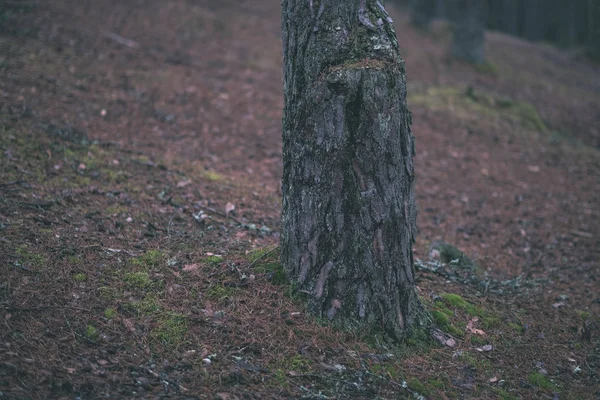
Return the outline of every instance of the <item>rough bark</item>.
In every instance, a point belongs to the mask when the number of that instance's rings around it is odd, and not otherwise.
[[[283,122],[283,207],[281,249],[283,266],[299,291],[307,294],[309,309],[316,315],[354,327],[383,330],[399,340],[414,326],[424,326],[427,320],[416,294],[412,249],[416,229],[416,209],[414,197],[414,140],[410,128],[411,119],[406,100],[405,70],[391,19],[380,2],[375,0],[282,0],[283,22],[284,82],[285,100]]]
[[[479,64],[485,62],[485,33],[486,11],[486,2],[481,0],[452,0],[453,9],[454,37],[452,51],[453,55],[457,58],[475,64]]]

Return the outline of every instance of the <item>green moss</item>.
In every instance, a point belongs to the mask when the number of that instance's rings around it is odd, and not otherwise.
[[[471,344],[475,345],[476,346],[480,346],[486,344],[486,340],[480,336],[474,335],[475,336],[471,336],[470,340]]]
[[[87,280],[87,275],[83,273],[78,273],[74,275],[73,278],[76,282],[83,282]]]
[[[465,334],[464,330],[463,330],[458,327],[454,325],[448,325],[445,329],[446,332],[455,337],[462,338],[466,335]]]
[[[481,73],[493,75],[498,75],[499,70],[497,66],[489,62],[482,62],[484,63],[475,64],[474,67],[476,71]]]
[[[496,316],[488,315],[490,314],[482,310],[481,314],[476,314],[482,317],[480,321],[481,321],[481,326],[485,329],[490,329],[498,327],[501,323],[500,319]]]
[[[220,256],[209,256],[205,259],[205,263],[206,262],[213,265],[217,265],[221,264],[222,261],[223,263],[223,258]]]
[[[590,313],[586,311],[577,310],[577,315],[584,321],[586,321],[590,319]]]
[[[288,386],[288,379],[284,370],[282,369],[278,369],[271,375],[271,379],[269,381],[269,386],[276,387],[284,387]]]
[[[158,313],[162,310],[157,300],[154,296],[148,295],[142,300],[132,302],[131,304],[135,310],[139,313],[150,315]]]
[[[250,263],[254,263],[258,261],[263,257],[264,257],[269,253],[271,252],[275,253],[272,248],[264,247],[266,248],[261,248],[255,249],[251,251],[247,254],[247,258]],[[272,259],[269,255],[268,259]],[[274,254],[274,257],[278,255]]]
[[[114,206],[110,206],[105,209],[106,214],[112,215],[116,215],[124,213],[128,211],[128,208],[123,206],[117,205],[112,205]]]
[[[67,257],[67,261],[72,264],[80,265],[82,263],[82,259],[81,258],[77,256],[72,255]]]
[[[436,345],[433,342],[428,329],[421,329],[413,328],[408,334],[405,345],[404,345],[402,350],[408,353],[422,354],[429,352],[432,347]]]
[[[104,310],[104,316],[108,319],[113,319],[116,315],[117,313],[115,309],[113,308],[108,308]]]
[[[144,155],[140,155],[136,157],[135,157],[131,160],[136,161],[139,163],[144,164],[151,162],[150,158],[148,156]]]
[[[266,263],[256,267],[255,270],[259,273],[266,273],[272,283],[276,285],[283,285],[289,283],[287,276],[284,270],[282,265],[278,262],[271,263]]]
[[[435,304],[437,309],[449,317],[453,317],[455,316],[455,312],[447,307],[446,308],[446,304],[440,301],[436,301]]]
[[[430,379],[427,381],[427,385],[438,389],[442,389],[444,390],[448,388],[448,384],[445,382],[441,380],[437,379]]]
[[[150,279],[148,272],[142,271],[136,272],[126,273],[124,277],[124,281],[130,286],[142,289],[151,287],[153,283]]]
[[[557,389],[557,387],[547,376],[537,372],[532,372],[534,373],[529,374],[527,378],[528,382],[531,384],[541,388],[545,390],[553,390],[553,391]]]
[[[165,258],[164,254],[159,250],[153,249],[155,250],[150,250],[141,256],[138,257],[131,260],[132,265],[151,267],[159,266]]]
[[[86,328],[85,335],[88,340],[95,341],[99,339],[99,333],[97,329],[93,325],[89,324],[88,324]]]
[[[202,171],[201,175],[204,179],[215,182],[222,181],[225,179],[222,175],[213,171],[205,170],[203,171]]]
[[[525,328],[521,325],[516,323],[512,323],[512,322],[507,324],[512,330],[518,333],[523,333],[525,332]]]
[[[497,101],[497,105],[501,108],[507,111],[517,119],[521,121],[525,128],[542,132],[546,132],[547,128],[545,124],[542,120],[534,106],[530,104],[522,102],[517,102],[504,98]]]
[[[76,182],[77,185],[80,186],[89,186],[91,183],[91,179],[90,177],[82,176],[78,176]]]
[[[492,389],[495,394],[498,395],[501,400],[517,400],[520,398],[514,395],[513,395],[504,389],[502,388],[494,387]]]
[[[382,375],[392,379],[396,379],[400,376],[400,372],[399,368],[395,365],[391,363],[378,363],[374,364],[370,367],[370,371],[375,374]]]
[[[98,288],[98,292],[100,297],[106,300],[112,300],[116,298],[117,298],[117,292],[115,288],[108,286],[103,286]]]
[[[104,168],[100,170],[101,175],[105,177],[106,180],[110,183],[118,184],[123,183],[124,183],[129,179],[129,175],[125,172],[121,170],[113,170],[108,168]]]
[[[440,327],[446,327],[449,323],[449,316],[441,311],[435,310],[431,312],[431,315],[436,325]]]
[[[253,266],[254,271],[257,273],[262,273],[266,274],[271,282],[276,285],[282,285],[290,283],[283,267],[279,261],[279,253],[278,248],[263,248],[252,251],[248,255],[248,260]]]
[[[490,324],[497,322],[493,317],[487,315],[488,313],[480,307],[476,306],[465,300],[459,295],[451,293],[443,293],[439,295],[445,300],[448,305],[457,309],[463,310],[467,315],[472,316],[483,317],[487,318],[487,323]],[[435,303],[438,304],[438,302]]]
[[[460,295],[449,293],[444,293],[440,294],[441,299],[442,298],[450,305],[456,308],[463,309],[465,309],[468,305],[468,304]]]
[[[205,293],[206,297],[210,299],[219,301],[228,298],[232,297],[235,292],[235,288],[223,286],[224,285],[214,284],[216,285],[211,285]]]
[[[426,385],[419,381],[419,379],[415,378],[409,378],[407,382],[409,387],[420,395],[425,396],[430,396],[431,394]]]
[[[70,161],[74,159],[77,155],[77,153],[72,149],[70,147],[64,146],[62,149],[63,156],[65,160],[66,161]]]
[[[469,365],[476,370],[485,372],[489,370],[492,366],[491,361],[486,358],[482,356],[481,357],[477,357],[465,351],[460,357],[461,360]]]
[[[157,327],[151,331],[151,336],[167,347],[175,348],[182,344],[188,331],[188,321],[186,316],[176,313],[167,313],[164,317],[160,319]]]
[[[310,361],[302,355],[296,355],[284,361],[284,367],[287,369],[292,370],[296,372],[308,372],[310,369]]]
[[[408,103],[422,105],[433,110],[451,110],[452,114],[460,119],[474,120],[489,116],[493,119],[500,117],[513,121],[521,125],[524,129],[542,132],[547,132],[548,130],[535,108],[530,104],[495,95],[468,87],[463,89],[455,87],[433,87],[421,93],[409,93]]]
[[[35,267],[37,268],[41,268],[45,266],[47,262],[45,257],[43,255],[34,253],[29,251],[27,245],[17,247],[15,251],[19,258],[21,262],[27,266]]]

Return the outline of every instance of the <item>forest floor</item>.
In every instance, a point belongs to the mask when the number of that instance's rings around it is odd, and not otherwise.
[[[410,27],[407,15],[391,9],[407,69],[409,99],[417,145],[416,169],[419,234],[415,247],[419,292],[439,327],[454,337],[444,345],[418,336],[401,346],[389,345],[378,337],[340,331],[308,315],[276,262],[280,211],[282,81],[279,2],[197,0],[97,1],[58,0],[50,2],[0,1],[0,398],[20,399],[169,398],[218,398],[396,399],[418,397],[436,399],[600,399],[600,67],[576,51],[567,52],[490,32],[487,36],[488,63],[478,68],[451,60],[449,27],[437,22],[428,33]]]

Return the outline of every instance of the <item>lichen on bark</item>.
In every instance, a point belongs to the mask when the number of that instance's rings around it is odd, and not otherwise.
[[[405,71],[391,19],[379,1],[359,0],[352,2],[337,0],[321,0],[317,13],[315,1],[283,0],[284,91],[283,146],[284,159],[282,236],[281,240],[282,262],[288,274],[298,289],[308,294],[308,307],[314,314],[349,325],[383,330],[395,338],[403,338],[412,327],[423,327],[428,320],[416,295],[412,250],[416,228],[416,209],[414,197],[414,138],[410,130],[411,116],[406,103]]]

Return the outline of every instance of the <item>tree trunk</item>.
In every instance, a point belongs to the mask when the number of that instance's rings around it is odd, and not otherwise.
[[[428,29],[429,24],[436,14],[437,8],[436,0],[413,0],[412,6],[411,21],[415,26],[421,29]]]
[[[557,34],[558,38],[557,41],[559,46],[563,48],[570,48],[574,46],[576,42],[576,8],[580,5],[576,2],[571,2],[564,5],[564,8],[557,8],[558,31]]]
[[[543,39],[544,14],[546,10],[546,3],[542,4],[539,0],[522,0],[521,7],[522,14],[521,18],[522,24],[521,26],[522,30],[522,36],[526,39],[532,41],[539,41]]]
[[[600,5],[597,1],[593,0],[589,0],[588,7],[589,12],[588,15],[588,31],[587,46],[588,54],[593,58],[600,61]]]
[[[406,101],[405,71],[392,21],[381,3],[375,0],[346,1],[342,0],[283,0],[284,105],[283,124],[283,207],[281,249],[283,266],[298,290],[308,295],[308,307],[313,314],[353,327],[383,330],[398,340],[412,328],[425,326],[428,320],[416,295],[412,248],[416,227],[416,209],[413,191],[414,181],[413,163],[414,141],[410,128],[411,118]]]
[[[446,19],[447,17],[446,9],[445,0],[436,0],[435,7],[435,17],[441,19]]]
[[[486,11],[487,6],[485,1],[479,0],[452,0],[453,9],[454,35],[452,53],[457,58],[471,63],[478,64],[483,63],[485,59],[485,33]]]
[[[516,36],[518,35],[518,0],[501,0],[502,7],[500,27],[499,30],[508,34]]]
[[[499,0],[488,0],[488,9],[486,26],[488,30],[492,30],[499,31],[501,30],[502,14],[502,2]]]

